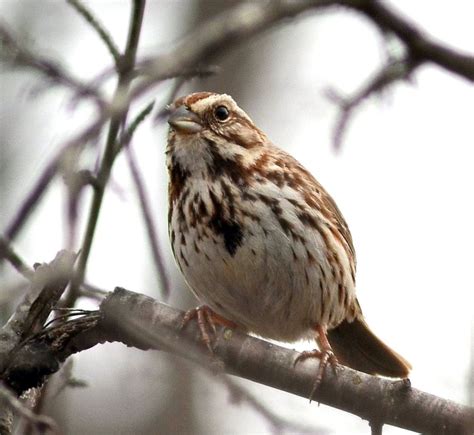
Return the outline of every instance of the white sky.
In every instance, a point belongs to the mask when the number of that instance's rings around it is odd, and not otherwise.
[[[381,59],[382,47],[378,35],[366,21],[349,12],[302,18],[296,23],[261,37],[256,44],[274,44],[281,52],[280,58],[269,58],[266,71],[253,79],[249,87],[256,98],[244,108],[276,144],[290,151],[319,179],[336,200],[350,225],[358,255],[358,295],[371,328],[413,364],[412,386],[459,402],[467,402],[467,382],[473,326],[473,256],[474,236],[473,173],[474,143],[473,138],[474,90],[468,82],[429,65],[416,73],[413,84],[399,84],[382,99],[372,99],[362,106],[352,120],[344,140],[342,152],[334,154],[330,142],[335,111],[321,93],[329,86],[350,93],[374,71]],[[102,213],[88,275],[91,282],[108,289],[118,285],[157,296],[150,288],[156,283],[149,273],[151,262],[126,164],[119,160],[112,177],[118,188],[108,193]],[[57,90],[33,99],[25,98],[32,81],[23,81],[1,91],[6,104],[20,95],[29,129],[19,128],[11,143],[28,143],[31,148],[23,152],[22,182],[15,186],[17,198],[22,198],[60,142],[80,126],[87,114],[70,112],[65,92]],[[29,31],[37,46],[64,60],[78,77],[92,77],[110,62],[109,56],[77,17],[63,25],[59,20],[68,9],[60,2],[49,1],[39,13],[43,15]],[[132,427],[141,410],[133,408],[134,399],[147,394],[154,384],[142,385],[140,376],[157,362],[148,355],[140,359],[137,352],[124,351],[122,346],[107,346],[77,357],[78,376],[91,380],[90,370],[100,359],[105,367],[92,382],[95,405],[115,403],[116,378],[129,376],[130,414],[119,409],[116,420],[123,428]],[[423,2],[398,1],[396,6],[438,39],[472,53],[474,3],[468,0]],[[166,189],[164,160],[165,128],[154,128],[147,122],[137,133],[133,144],[153,199],[164,251],[169,254],[166,232]],[[307,401],[257,385],[245,383],[284,417],[327,427],[333,433],[367,434],[368,425],[355,417],[326,407],[309,406]],[[62,189],[54,188],[16,247],[30,262],[51,260],[63,244]],[[146,19],[140,54],[152,54],[178,37],[174,17],[185,12],[186,2],[149,2],[147,16],[156,20]],[[269,431],[264,422],[245,407],[227,407],[226,413],[207,415],[202,424],[222,432],[244,433]],[[129,2],[109,1],[94,3],[94,9],[120,44],[124,42]],[[88,389],[71,394],[71,412],[80,402],[83,415],[92,421],[95,414]],[[10,1],[0,1],[1,20],[12,24],[16,17]],[[216,386],[209,400],[218,408],[228,397]],[[7,223],[13,212],[13,207],[0,212],[0,223]],[[385,427],[384,434],[402,434],[400,429]],[[58,42],[58,31],[75,35]],[[174,262],[169,258],[168,267],[176,277]],[[232,432],[225,424],[237,420]],[[165,93],[158,93],[161,102]]]

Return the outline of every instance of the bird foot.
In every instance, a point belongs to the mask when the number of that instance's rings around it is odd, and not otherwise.
[[[217,333],[216,325],[219,325],[233,329],[237,327],[235,323],[225,318],[214,312],[211,308],[206,305],[202,305],[186,311],[183,317],[180,328],[181,329],[185,328],[186,326],[191,320],[196,319],[199,328],[201,339],[211,353],[213,355],[213,345],[210,333],[214,335]]]
[[[320,360],[319,367],[309,398],[310,402],[311,402],[315,393],[319,387],[322,381],[328,364],[332,367],[333,373],[337,375],[337,369],[338,361],[326,337],[326,330],[320,326],[316,326],[315,329],[318,334],[317,340],[320,350],[316,349],[302,352],[294,361],[294,366],[301,361],[311,358],[316,358]]]
[[[327,349],[322,351],[315,349],[311,351],[304,351],[296,358],[294,362],[294,366],[301,361],[311,358],[316,358],[320,360],[319,368],[317,373],[316,378],[311,391],[309,399],[312,401],[314,394],[317,390],[321,383],[328,364],[332,367],[334,373],[336,374],[336,366],[338,365],[338,361],[333,352]]]

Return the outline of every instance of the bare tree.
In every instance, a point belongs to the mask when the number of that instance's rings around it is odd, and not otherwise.
[[[137,129],[154,109],[160,121],[166,114],[166,101],[157,108],[151,101],[136,111],[136,103],[149,96],[163,82],[173,80],[175,84],[167,98],[172,99],[186,80],[215,73],[214,63],[236,46],[241,46],[272,27],[290,22],[302,14],[337,8],[361,14],[374,24],[384,36],[396,38],[402,47],[399,54],[389,59],[370,80],[350,98],[330,94],[341,111],[334,132],[334,146],[340,148],[344,132],[351,115],[365,99],[411,77],[423,64],[432,63],[471,82],[474,78],[474,57],[459,52],[428,36],[384,3],[372,0],[284,0],[272,2],[239,2],[208,20],[201,22],[177,44],[167,47],[165,52],[144,58],[136,57],[146,14],[145,0],[134,0],[131,5],[127,39],[124,50],[120,49],[106,29],[88,8],[78,0],[69,0],[70,5],[97,33],[111,55],[112,66],[92,80],[79,79],[56,60],[33,49],[21,40],[16,31],[0,25],[1,57],[14,68],[32,70],[53,85],[69,89],[73,104],[88,102],[96,113],[82,130],[60,145],[25,198],[18,202],[17,210],[5,226],[0,242],[0,261],[6,260],[30,286],[26,296],[12,311],[12,317],[3,325],[0,343],[0,401],[5,403],[0,416],[0,433],[12,433],[13,411],[26,420],[30,430],[58,432],[57,425],[49,418],[32,412],[39,409],[46,392],[32,394],[33,411],[17,398],[40,386],[74,354],[85,351],[98,344],[115,341],[141,349],[157,349],[190,359],[201,376],[215,374],[236,401],[247,403],[268,421],[275,431],[305,431],[311,429],[283,419],[266,407],[225,373],[229,373],[305,397],[309,395],[316,362],[294,366],[295,352],[234,331],[220,329],[216,335],[216,359],[211,359],[200,349],[197,329],[180,330],[180,312],[151,299],[119,288],[110,293],[98,289],[86,279],[90,255],[93,249],[104,199],[118,155],[124,154],[132,174],[163,298],[168,298],[171,288],[162,253],[159,247],[147,193],[130,143]],[[469,434],[474,430],[474,411],[470,408],[414,389],[405,381],[393,382],[341,368],[337,374],[327,373],[315,396],[316,400],[357,415],[369,421],[372,433],[381,433],[385,423],[424,433]],[[16,240],[34,215],[53,179],[61,177],[66,187],[66,209],[68,226],[67,251],[61,251],[51,263],[29,267],[14,248]],[[101,301],[98,309],[90,311],[73,308],[81,296]],[[79,157],[88,152],[94,152],[98,165],[85,168],[78,165]],[[112,97],[105,96],[104,85],[111,77],[117,81]],[[81,202],[84,192],[92,195],[88,210],[82,215]],[[85,228],[79,246],[80,222],[81,218],[85,218]],[[103,149],[92,146],[104,138]]]

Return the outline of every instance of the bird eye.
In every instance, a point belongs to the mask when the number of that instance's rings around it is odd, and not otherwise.
[[[214,113],[215,116],[218,120],[222,121],[226,120],[229,116],[229,110],[224,106],[219,106],[215,108]]]

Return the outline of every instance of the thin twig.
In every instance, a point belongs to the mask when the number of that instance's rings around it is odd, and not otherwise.
[[[0,259],[4,258],[23,276],[28,280],[32,279],[34,272],[34,270],[27,265],[21,258],[13,249],[9,243],[4,238],[0,237]]]
[[[326,92],[327,97],[337,104],[340,112],[337,118],[333,132],[333,146],[336,151],[340,149],[343,137],[350,119],[356,109],[369,97],[380,93],[385,90],[391,85],[400,81],[410,78],[413,72],[419,65],[418,63],[408,59],[395,60],[379,69],[368,81],[365,85],[355,92],[353,96],[349,98],[342,97],[332,90]]]
[[[87,186],[98,187],[98,182],[96,178],[90,170],[78,170],[77,165],[78,159],[71,156],[63,169],[63,179],[67,192],[66,207],[67,222],[68,226],[66,247],[70,250],[74,249],[76,245],[76,241],[77,227],[79,215],[79,209],[81,196]]]
[[[55,157],[47,166],[42,173],[32,189],[27,195],[25,199],[10,223],[7,227],[4,236],[8,240],[13,240],[21,229],[34,209],[38,204],[57,172],[59,159]]]
[[[36,269],[32,278],[30,291],[27,295],[24,300],[17,308],[15,314],[11,317],[7,323],[7,327],[15,330],[17,336],[23,340],[34,332],[41,328],[59,299],[62,295],[71,278],[73,269],[74,262],[77,257],[74,253],[66,251],[60,251],[51,263],[39,265]]]
[[[100,211],[105,190],[115,158],[115,148],[120,125],[126,117],[128,105],[111,117],[109,129],[103,159],[98,173],[99,187],[94,190],[92,202],[89,213],[86,230],[77,269],[77,275],[66,302],[70,304],[75,300],[80,283],[84,280],[88,259],[90,254]],[[130,24],[126,47],[121,67],[118,73],[118,83],[114,98],[114,101],[129,100],[125,96],[127,93],[130,83],[130,79],[129,74],[133,71],[135,63],[137,49],[143,21],[143,17],[145,5],[145,0],[134,0],[130,20]]]
[[[99,302],[103,300],[103,299],[110,293],[93,285],[88,283],[83,283],[80,288],[80,296],[90,298],[99,301]]]
[[[37,429],[40,434],[48,431],[55,434],[60,434],[57,425],[53,419],[44,415],[37,415],[27,408],[3,382],[0,382],[0,401],[4,403],[13,410],[24,418]]]
[[[78,95],[92,99],[96,104],[100,110],[104,110],[106,105],[97,88],[91,87],[75,78],[56,62],[41,56],[24,47],[22,47],[6,28],[0,25],[0,43],[5,47],[6,59],[14,65],[31,68],[39,72],[45,77],[54,83],[60,84],[71,89]]]
[[[115,152],[117,156],[123,148],[129,144],[133,135],[138,127],[149,115],[153,109],[155,102],[151,101],[145,108],[141,110],[131,123],[128,126],[126,130],[123,130],[122,138],[118,142],[116,146],[116,150]]]
[[[118,70],[120,67],[121,56],[118,48],[112,38],[108,32],[102,24],[89,10],[83,3],[78,0],[66,0],[71,6],[75,8],[78,13],[86,20],[97,33],[99,37],[104,43],[108,49],[113,58],[115,62],[116,69]]]
[[[108,113],[104,112],[86,128],[74,137],[61,146],[59,152],[51,160],[43,170],[38,179],[26,196],[14,217],[7,226],[4,235],[5,239],[12,241],[18,234],[25,224],[59,171],[63,164],[63,159],[69,155],[73,150],[83,147],[86,142],[98,135],[103,124],[109,117]],[[3,261],[0,255],[0,264]]]
[[[93,312],[90,310],[76,309],[78,310],[71,310],[70,312],[55,317],[43,325],[43,329],[47,329],[50,326],[58,322],[64,321],[64,320],[76,317],[83,316],[87,314],[91,314]]]

